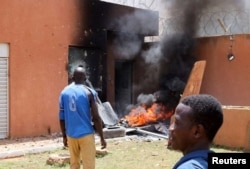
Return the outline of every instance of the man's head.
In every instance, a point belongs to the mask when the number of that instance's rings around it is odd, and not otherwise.
[[[174,122],[171,131],[171,145],[173,149],[179,150],[183,152],[184,154],[191,151],[199,149],[207,149],[214,138],[217,132],[221,126],[223,122],[223,113],[222,108],[220,103],[217,99],[212,96],[208,95],[201,94],[199,95],[193,95],[183,98],[176,108],[174,116]]]
[[[76,84],[83,84],[86,79],[86,70],[83,68],[85,67],[79,66],[75,68],[74,71],[73,76],[73,80],[75,83]]]

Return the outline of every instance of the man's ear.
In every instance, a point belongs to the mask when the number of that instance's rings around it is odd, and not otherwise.
[[[203,126],[204,125],[198,124],[194,126],[193,131],[194,137],[197,139],[204,136],[205,134],[205,130]]]

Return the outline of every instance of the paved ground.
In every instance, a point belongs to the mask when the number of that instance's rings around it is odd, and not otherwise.
[[[63,142],[62,137],[58,134],[57,133],[50,135],[46,136],[34,137],[15,139],[0,139],[0,159],[4,159],[9,158],[23,156],[27,154],[32,154],[41,152],[54,150],[59,148],[63,148]],[[121,137],[106,139],[106,141],[112,140],[129,139],[133,138],[134,139],[139,139],[138,135],[132,135],[130,136],[126,135],[125,137]],[[160,139],[157,137],[152,137],[148,136],[150,137],[143,137],[143,139]],[[118,133],[115,131],[110,131],[113,136],[114,136]],[[96,142],[97,144],[100,140],[99,141],[99,136],[96,135]],[[127,132],[129,132],[128,129]]]
[[[47,136],[35,137],[16,139],[0,139],[0,160],[3,159],[11,158],[16,157],[23,156],[27,154],[31,154],[54,150],[60,148],[64,148],[63,145],[63,141],[61,136],[57,135],[53,135],[51,136]],[[106,139],[106,141],[115,140],[126,139],[130,139],[139,138],[136,136],[127,136],[123,137],[120,137],[116,138]],[[96,143],[99,143],[100,139],[96,134]]]
[[[46,151],[53,150],[61,147],[63,148],[62,138],[57,134],[49,136],[45,136],[35,137],[16,139],[0,139],[0,159],[15,157],[22,156],[26,154],[43,152]]]

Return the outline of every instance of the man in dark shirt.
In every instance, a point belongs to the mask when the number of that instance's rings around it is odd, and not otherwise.
[[[217,99],[212,96],[203,94],[195,95],[188,96],[182,99],[176,108],[174,116],[174,121],[170,128],[170,136],[169,140],[171,143],[171,148],[182,152],[184,156],[176,163],[173,169],[182,169],[186,168],[191,169],[207,169],[208,165],[207,159],[208,153],[211,153],[210,146],[217,132],[221,126],[223,122],[223,113],[222,108],[220,103]]]

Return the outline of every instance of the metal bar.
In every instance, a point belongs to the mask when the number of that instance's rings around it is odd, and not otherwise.
[[[144,130],[142,130],[138,128],[136,128],[136,132],[140,133],[145,134],[156,136],[161,138],[168,139],[168,136],[164,135],[151,132]]]

